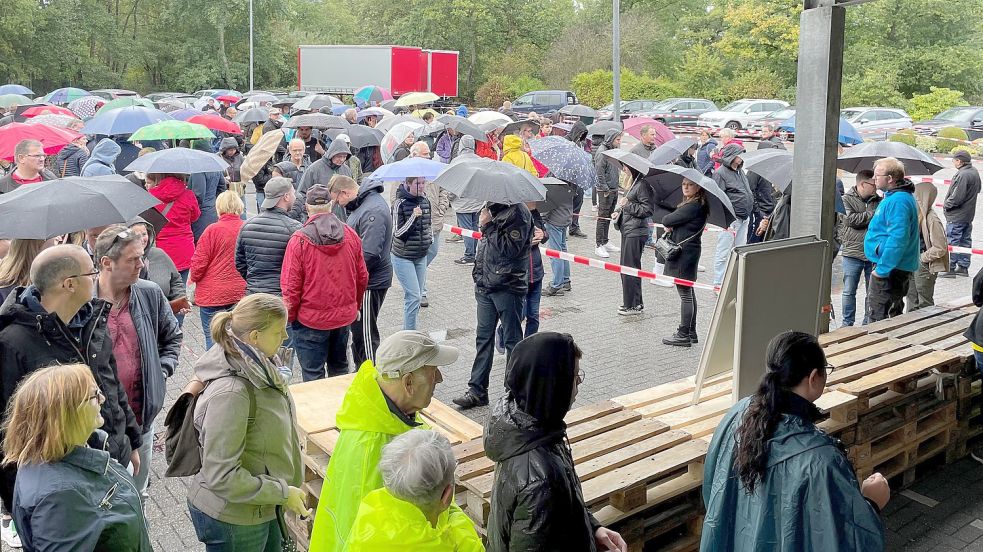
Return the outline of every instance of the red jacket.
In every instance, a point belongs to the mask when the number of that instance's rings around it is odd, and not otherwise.
[[[479,156],[497,161],[499,158],[500,150],[497,150],[492,144],[496,139],[488,137],[490,139],[486,142],[480,142],[476,141],[475,154]]]
[[[216,307],[236,304],[245,295],[246,283],[235,267],[235,255],[237,236],[244,222],[237,214],[222,214],[217,222],[208,226],[202,235],[193,254],[190,270],[190,280],[196,282],[195,303],[200,306]]]
[[[281,275],[282,298],[287,307],[289,322],[298,321],[305,326],[319,330],[335,329],[349,325],[355,320],[368,284],[368,273],[363,257],[361,241],[355,230],[341,222],[334,214],[324,213],[312,216],[304,226],[293,234],[286,248]]]
[[[190,224],[197,220],[201,214],[197,200],[194,194],[181,179],[173,177],[166,177],[156,186],[149,190],[151,194],[162,202],[155,207],[159,212],[163,213],[169,204],[174,203],[165,216],[168,222],[158,234],[156,245],[166,252],[172,260],[179,271],[190,269],[193,254],[195,250],[194,235]]]

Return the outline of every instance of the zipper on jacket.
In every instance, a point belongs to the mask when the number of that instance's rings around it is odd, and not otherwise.
[[[114,483],[112,487],[108,491],[101,501],[99,502],[98,507],[104,510],[109,510],[113,508],[112,501],[118,489],[119,485],[118,483]]]
[[[129,488],[133,490],[135,496],[138,501],[136,511],[139,514],[144,526],[145,530],[149,532],[149,529],[143,509],[143,498],[141,493],[136,487],[128,473],[126,474],[120,472],[113,467],[112,466],[112,461],[110,460],[107,464],[107,471],[112,471],[117,477],[125,482]],[[115,483],[111,491],[115,490],[119,483]],[[142,465],[140,469],[145,469]]]

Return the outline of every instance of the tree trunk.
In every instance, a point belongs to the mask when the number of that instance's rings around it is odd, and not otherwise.
[[[217,27],[220,59],[222,67],[222,77],[226,87],[231,87],[229,75],[230,71],[229,68],[229,64],[225,48],[225,31],[224,24],[218,24]]]

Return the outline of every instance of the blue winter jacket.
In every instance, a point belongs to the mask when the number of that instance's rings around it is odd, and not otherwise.
[[[94,147],[88,161],[84,164],[81,170],[81,176],[89,177],[92,176],[101,176],[117,174],[114,163],[122,148],[111,138],[104,138],[97,143]]]
[[[919,267],[919,237],[918,208],[913,196],[914,184],[906,178],[898,187],[887,192],[877,208],[869,224],[864,243],[864,255],[876,265],[874,273],[878,278],[886,278],[893,269],[914,273]]]

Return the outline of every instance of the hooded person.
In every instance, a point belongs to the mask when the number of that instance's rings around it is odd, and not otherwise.
[[[496,463],[489,518],[486,526],[489,550],[562,550],[566,552],[594,552],[598,550],[624,550],[624,542],[618,534],[602,527],[585,505],[580,483],[576,476],[572,454],[566,442],[566,425],[563,420],[575,399],[584,375],[579,366],[582,353],[569,334],[542,331],[521,341],[515,348],[507,363],[504,395],[494,408],[484,430],[484,449],[487,457]]]
[[[70,143],[60,150],[55,158],[53,169],[59,178],[61,178],[81,175],[82,169],[90,157],[88,149],[84,145],[85,140],[83,138],[77,142]]]
[[[938,274],[949,269],[949,260],[948,244],[944,226],[934,207],[938,194],[938,190],[935,184],[930,182],[915,183],[914,197],[918,207],[919,239],[919,268],[912,276],[907,295],[907,312],[934,305],[934,290]]]
[[[115,141],[110,138],[104,138],[95,145],[89,158],[82,167],[80,175],[85,177],[111,175],[118,174],[114,164],[121,151],[121,147]]]
[[[754,194],[743,168],[742,156],[745,152],[742,146],[732,142],[723,147],[720,153],[720,167],[714,172],[713,179],[729,198],[736,218],[729,227],[730,232],[720,232],[716,247],[713,285],[721,286],[732,247],[746,244],[751,217],[754,206]]]
[[[180,273],[185,279],[190,266],[195,244],[192,223],[200,217],[201,213],[198,201],[193,191],[188,188],[184,180],[172,175],[166,175],[148,190],[156,198],[161,202],[155,208],[168,220],[157,235],[157,243],[171,258]]]
[[[575,237],[586,238],[587,236],[581,229],[579,225],[579,215],[582,207],[585,194],[583,188],[577,187],[574,199],[571,223],[569,229],[569,235]],[[573,125],[565,138],[583,148],[585,152],[592,153],[592,149],[588,137],[588,130],[586,126],[582,121],[578,120]]]
[[[462,118],[467,118],[469,114],[466,105],[462,104],[460,105],[459,105],[456,111],[457,116],[464,117]]]
[[[609,241],[609,230],[612,216],[617,204],[620,185],[621,164],[617,161],[602,154],[606,151],[620,149],[621,138],[624,133],[618,129],[611,129],[605,132],[603,140],[594,155],[594,165],[597,175],[597,185],[595,189],[597,196],[597,222],[595,234],[596,247],[595,254],[602,258],[610,258],[610,252],[618,252],[620,248]]]
[[[243,158],[238,141],[233,137],[226,137],[221,140],[219,147],[219,155],[231,166],[227,170],[228,178],[230,182],[240,182],[240,168],[243,162]]]
[[[299,188],[303,173],[295,164],[290,161],[284,161],[273,165],[273,170],[279,172],[279,174],[274,173],[273,176],[282,176],[291,180],[295,188],[295,189]]]
[[[293,218],[303,223],[307,221],[306,206],[306,191],[316,184],[328,185],[333,176],[340,175],[352,178],[353,176],[348,160],[351,155],[351,149],[346,141],[335,139],[331,143],[322,157],[310,165],[304,172],[297,190],[297,195],[295,203],[289,215]],[[344,223],[345,220],[344,209],[341,214],[335,213]]]
[[[503,153],[501,161],[512,164],[531,173],[535,177],[539,178],[539,174],[529,154],[523,148],[522,139],[516,135],[506,135],[503,141]]]

